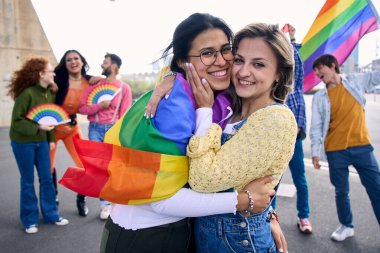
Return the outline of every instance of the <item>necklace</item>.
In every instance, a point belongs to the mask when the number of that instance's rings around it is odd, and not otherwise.
[[[79,81],[83,78],[82,77],[81,75],[79,78],[73,78],[69,76],[69,80],[75,81]]]

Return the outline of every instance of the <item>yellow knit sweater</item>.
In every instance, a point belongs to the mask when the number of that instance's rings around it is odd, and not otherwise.
[[[195,191],[204,192],[216,192],[234,188],[238,190],[242,190],[246,184],[255,179],[268,175],[277,175],[276,179],[270,183],[270,187],[275,187],[278,183],[288,164],[293,154],[297,131],[297,125],[293,114],[286,106],[272,105],[259,110],[252,114],[238,132],[221,147],[221,139],[222,129],[216,124],[212,124],[207,135],[201,137],[193,136],[190,141],[187,147],[187,154],[190,158],[190,164],[189,181],[190,185]]]

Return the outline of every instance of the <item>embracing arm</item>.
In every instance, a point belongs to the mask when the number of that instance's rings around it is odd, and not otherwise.
[[[247,210],[249,201],[245,192],[243,191],[239,192],[207,193],[199,193],[187,188],[182,188],[173,196],[167,199],[151,203],[151,205],[155,212],[170,215],[184,217],[196,217],[227,213],[236,213],[236,211]],[[255,204],[254,206],[253,213],[258,213],[264,211],[270,203],[270,196],[274,195],[275,191],[266,185],[274,179],[270,176],[265,177],[254,180],[247,185],[244,189],[250,191]]]
[[[160,201],[151,203],[152,208],[158,213],[164,213],[169,215],[187,217],[197,217],[217,214],[230,213],[236,213],[237,196],[237,192],[215,193],[199,193],[187,188],[181,188],[175,195],[170,198]]]
[[[258,111],[249,117],[246,124],[240,129],[238,133],[221,147],[220,145],[221,129],[214,123],[206,136],[200,137],[193,136],[190,141],[187,149],[190,162],[189,183],[194,190],[202,192],[215,192],[224,190],[235,187],[240,191],[248,182],[260,177],[273,174],[279,176],[270,185],[274,187],[278,182],[282,174],[286,168],[293,154],[297,131],[297,126],[292,112],[287,108],[280,106],[270,106]]]

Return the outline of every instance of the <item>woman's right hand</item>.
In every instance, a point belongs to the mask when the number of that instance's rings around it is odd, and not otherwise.
[[[38,129],[44,131],[49,131],[55,128],[54,127],[53,125],[40,125],[39,124]]]
[[[165,78],[155,87],[153,92],[147,104],[144,115],[147,118],[153,118],[155,115],[159,102],[161,101],[163,97],[167,98],[169,95],[172,88],[174,84],[175,76],[169,76]]]
[[[251,181],[250,183],[245,186],[244,190],[248,190],[251,194],[254,204],[253,212],[251,213],[259,213],[263,211],[267,208],[270,203],[271,197],[275,194],[275,190],[272,189],[266,185],[275,179],[271,176],[267,176]]]
[[[194,67],[191,63],[185,63],[186,78],[191,87],[196,103],[197,108],[207,107],[210,108],[213,106],[214,100],[214,93],[209,84],[205,78],[200,78],[197,72]]]

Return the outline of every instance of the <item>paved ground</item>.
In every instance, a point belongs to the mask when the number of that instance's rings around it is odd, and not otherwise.
[[[0,253],[17,253],[21,252],[36,253],[57,253],[76,252],[90,253],[99,252],[100,238],[104,223],[98,218],[99,206],[97,199],[88,199],[90,212],[87,218],[78,217],[76,210],[74,193],[62,187],[59,190],[61,215],[70,220],[70,225],[63,227],[58,227],[54,225],[43,225],[41,220],[39,233],[32,235],[28,235],[24,233],[18,217],[19,199],[19,176],[16,164],[9,145],[8,128],[0,128],[0,212]],[[380,252],[380,228],[375,218],[369,201],[364,189],[361,185],[358,177],[353,173],[350,178],[351,188],[351,197],[355,222],[355,237],[349,239],[344,242],[338,243],[332,241],[328,238],[338,224],[336,213],[333,188],[330,183],[327,170],[315,171],[310,164],[310,143],[308,139],[304,143],[305,158],[310,195],[311,215],[314,231],[313,235],[304,235],[298,232],[296,225],[296,200],[292,195],[290,174],[286,173],[282,183],[291,190],[282,192],[282,195],[287,194],[291,197],[279,197],[278,206],[282,227],[285,232],[291,253],[313,252],[367,252],[371,253]],[[380,160],[380,132],[378,128],[380,120],[380,94],[375,103],[373,95],[370,95],[367,107],[367,119],[377,159]],[[57,166],[59,177],[63,174],[64,170],[72,163],[61,144],[58,151]],[[309,116],[311,96],[306,96]],[[84,132],[87,126],[83,123]]]

